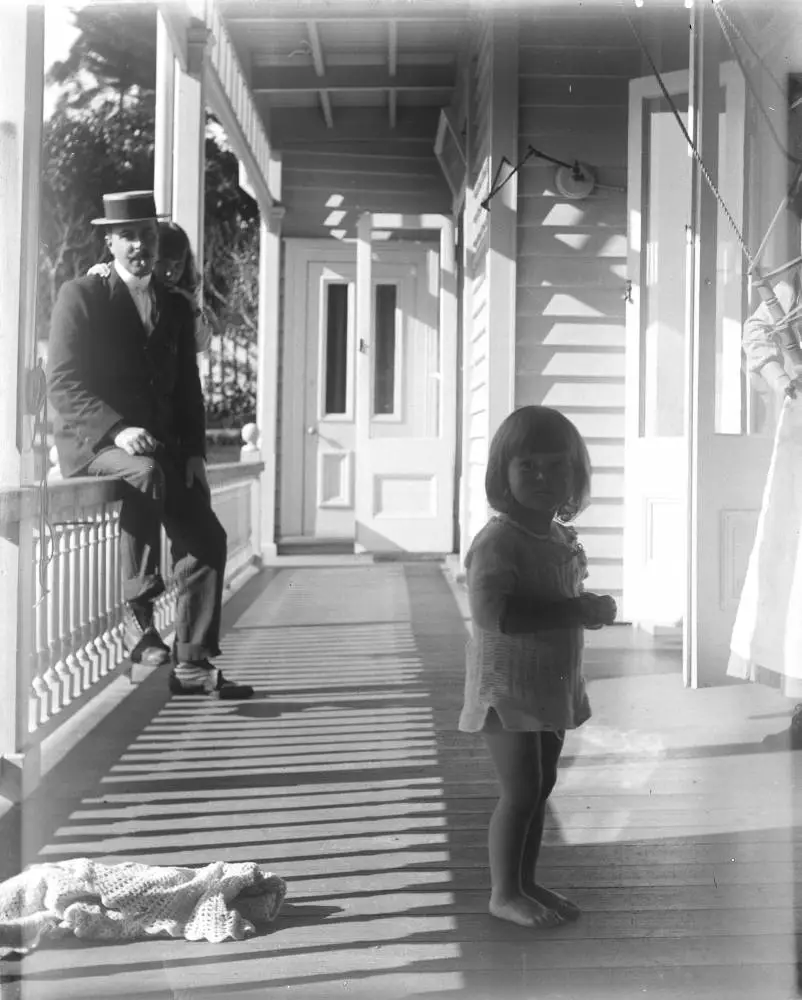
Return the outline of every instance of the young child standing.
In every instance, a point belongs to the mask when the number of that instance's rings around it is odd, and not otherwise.
[[[458,723],[461,731],[482,732],[502,790],[488,828],[491,885],[490,914],[523,926],[546,927],[579,917],[578,906],[536,882],[536,869],[542,841],[546,802],[555,784],[565,731],[580,726],[591,716],[582,673],[583,628],[599,628],[614,621],[617,607],[611,597],[582,592],[587,560],[574,530],[566,524],[588,504],[591,473],[587,449],[576,427],[558,411],[540,405],[518,408],[502,423],[491,444],[486,477],[487,502],[497,512],[475,538],[465,559],[473,631],[467,654],[464,706]]]

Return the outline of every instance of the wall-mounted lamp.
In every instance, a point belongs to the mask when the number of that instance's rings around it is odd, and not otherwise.
[[[576,162],[573,166],[558,166],[555,172],[555,185],[558,191],[562,196],[571,200],[580,200],[589,196],[592,192],[596,185],[595,175],[585,163]]]

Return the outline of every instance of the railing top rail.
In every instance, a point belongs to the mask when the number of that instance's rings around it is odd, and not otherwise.
[[[60,514],[70,511],[77,507],[97,506],[118,501],[122,498],[121,481],[114,477],[77,477],[66,480],[56,480],[47,484],[48,498],[48,512],[51,519],[57,520]],[[36,516],[39,508],[39,485],[31,485],[18,488],[0,488],[0,525],[13,524],[26,518]]]
[[[264,462],[259,461],[252,462],[240,462],[224,463],[208,466],[206,471],[210,487],[215,487],[230,482],[254,479],[258,478],[265,468]]]
[[[47,485],[48,499],[48,514],[51,520],[57,521],[60,516],[78,508],[83,508],[116,502],[122,499],[122,481],[115,477],[76,477],[68,479],[49,481]],[[0,487],[0,526],[18,524],[23,519],[37,516],[39,509],[39,486],[35,485],[11,488]],[[236,462],[210,466],[206,471],[211,488],[235,481],[244,481],[258,478],[264,468],[264,462]]]

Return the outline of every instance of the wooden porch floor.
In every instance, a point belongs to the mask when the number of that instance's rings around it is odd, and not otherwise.
[[[494,801],[494,780],[480,740],[455,731],[461,699],[465,603],[433,564],[362,564],[336,559],[320,567],[297,565],[254,580],[229,604],[224,670],[255,683],[259,693],[247,704],[167,699],[162,676],[151,676],[53,770],[25,810],[23,834],[29,861],[87,857],[197,866],[213,860],[254,860],[289,880],[286,906],[271,932],[243,942],[210,945],[171,940],[100,946],[71,942],[40,950],[20,963],[21,981],[6,990],[27,1000],[86,998],[236,998],[429,997],[607,1000],[635,997],[788,998],[796,996],[802,850],[796,789],[802,755],[764,750],[759,741],[785,724],[783,701],[771,691],[743,686],[693,692],[682,689],[677,654],[655,654],[622,627],[591,635],[587,666],[594,719],[570,738],[549,822],[542,874],[544,882],[569,892],[586,911],[578,924],[539,934],[492,920],[487,914],[486,826]]]

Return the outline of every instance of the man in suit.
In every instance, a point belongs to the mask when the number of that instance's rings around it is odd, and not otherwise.
[[[216,694],[223,698],[250,697],[254,689],[226,680],[210,661],[221,652],[218,645],[226,547],[226,533],[212,510],[205,470],[205,411],[195,352],[192,310],[183,296],[171,293],[152,274],[158,248],[157,216],[152,192],[127,192],[103,196],[105,215],[92,223],[103,228],[114,261],[108,278],[86,277],[66,282],[61,289],[52,315],[48,370],[48,394],[55,412],[55,439],[62,475],[114,475],[126,484],[120,514],[122,574],[126,607],[124,625],[130,660],[156,666],[170,662],[170,652],[153,624],[153,602],[166,588],[160,572],[160,545],[162,524],[171,543],[177,587],[176,628],[169,685],[174,694]]]

